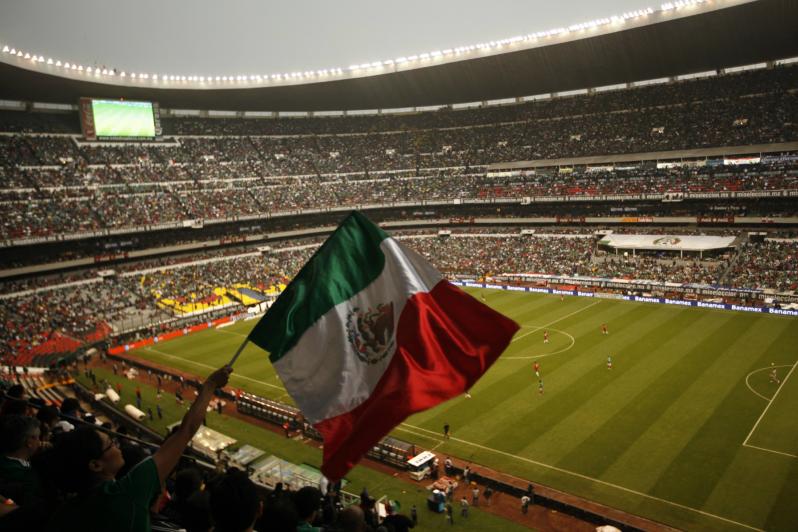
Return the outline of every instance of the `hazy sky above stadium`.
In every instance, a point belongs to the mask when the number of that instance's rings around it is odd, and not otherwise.
[[[510,0],[408,0],[393,2],[360,0],[275,2],[266,0],[68,0],[4,0],[0,2],[0,45],[6,44],[51,58],[138,72],[198,75],[266,74],[339,67],[511,37],[556,28],[646,7],[659,8],[659,3],[643,0],[580,0],[576,1]]]

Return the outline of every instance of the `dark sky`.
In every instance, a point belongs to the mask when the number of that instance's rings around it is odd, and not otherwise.
[[[275,2],[266,0],[1,0],[0,5],[0,43],[56,59],[84,64],[113,67],[130,72],[154,72],[181,75],[206,75],[269,74],[337,67],[388,59],[527,34],[650,7],[658,10],[661,4],[635,0],[556,1],[522,0],[406,0],[399,2],[369,0]]]

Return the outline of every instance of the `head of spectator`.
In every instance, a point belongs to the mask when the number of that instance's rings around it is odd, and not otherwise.
[[[5,457],[11,458],[27,464],[31,458],[39,450],[41,432],[40,423],[37,419],[25,416],[13,415],[0,417],[0,454]]]
[[[367,529],[364,512],[359,506],[354,505],[346,508],[339,513],[338,520],[338,524],[342,532],[365,532]]]
[[[28,397],[25,389],[21,384],[17,384],[10,386],[6,393],[7,396],[14,399],[27,400]]]
[[[65,398],[62,403],[60,409],[62,416],[68,416],[73,418],[80,419],[80,405],[76,398]],[[62,419],[55,423],[52,429],[53,433],[68,432],[75,429],[75,424],[66,419]]]
[[[231,469],[209,485],[211,511],[213,516],[215,532],[245,532],[254,530],[255,522],[263,510],[263,504],[259,497],[254,484],[243,471]]]
[[[76,418],[80,417],[80,405],[77,399],[73,398],[67,398],[63,400],[60,411],[63,415],[70,416]]]
[[[18,415],[22,416],[26,415],[28,407],[27,402],[28,397],[23,385],[15,384],[9,388],[6,392],[7,399],[2,403],[2,407],[0,407],[0,415],[4,416],[11,415]]]
[[[61,435],[56,439],[53,450],[53,458],[51,462],[57,470],[53,471],[55,484],[65,492],[74,493],[85,493],[104,482],[113,480],[124,465],[124,459],[121,451],[116,441],[106,434],[87,426],[81,426],[75,430]]]
[[[268,526],[267,530],[277,532],[296,532],[297,528],[298,518],[296,509],[290,497],[284,496],[275,498],[270,497],[264,507],[263,517],[260,521]]]
[[[124,465],[117,473],[116,477],[121,478],[126,474],[134,467],[150,455],[150,451],[137,443],[137,442],[129,440],[125,438],[119,438],[119,445],[118,445],[124,460]]]
[[[41,437],[42,441],[47,441],[55,424],[59,421],[59,412],[57,408],[51,405],[47,405],[40,408],[36,415],[36,419],[40,420],[41,426]]]
[[[207,531],[213,529],[213,521],[211,517],[208,493],[202,490],[202,477],[199,471],[193,467],[187,467],[178,472],[175,476],[174,495],[161,513],[190,532]]]
[[[305,523],[312,525],[321,507],[322,496],[321,492],[318,488],[311,486],[305,486],[294,494],[294,504],[296,508],[300,524],[301,525]]]
[[[192,467],[188,467],[175,474],[175,483],[174,494],[176,500],[186,500],[195,493],[201,490],[202,486],[202,477],[199,471]]]

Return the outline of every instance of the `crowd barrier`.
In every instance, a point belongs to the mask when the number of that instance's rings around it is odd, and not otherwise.
[[[147,346],[152,346],[158,343],[212,328],[217,326],[238,320],[240,316],[226,316],[221,318],[211,320],[196,325],[185,327],[181,329],[167,332],[132,342],[115,346],[108,349],[108,354],[115,355],[119,355],[132,350]]]
[[[600,298],[663,304],[737,311],[764,313],[798,317],[798,311],[767,307],[761,307],[699,301],[629,295],[604,292],[596,292],[577,290],[566,290],[549,288],[491,284],[492,283],[479,283],[464,281],[452,281],[453,284],[466,287],[497,289],[511,291],[529,292],[550,294]]]

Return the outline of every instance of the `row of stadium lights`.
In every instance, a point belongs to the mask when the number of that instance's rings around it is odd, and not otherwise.
[[[464,46],[388,60],[352,65],[345,69],[352,73],[381,70],[392,67],[453,57],[478,51],[500,50],[504,47],[524,42],[535,42],[541,39],[567,35],[572,32],[590,30],[612,24],[621,24],[628,20],[647,16],[655,12],[653,8],[645,8],[610,17],[527,35],[472,45]],[[177,76],[179,75],[116,72],[114,69],[85,67],[78,64],[53,59],[4,46],[2,52],[37,63],[41,63],[96,76],[110,76],[167,83],[172,81],[185,82],[213,83],[246,82],[293,81],[343,75],[344,69],[334,68],[311,71],[264,75],[212,76]],[[666,12],[707,3],[710,0],[680,0],[662,4],[660,10]]]

